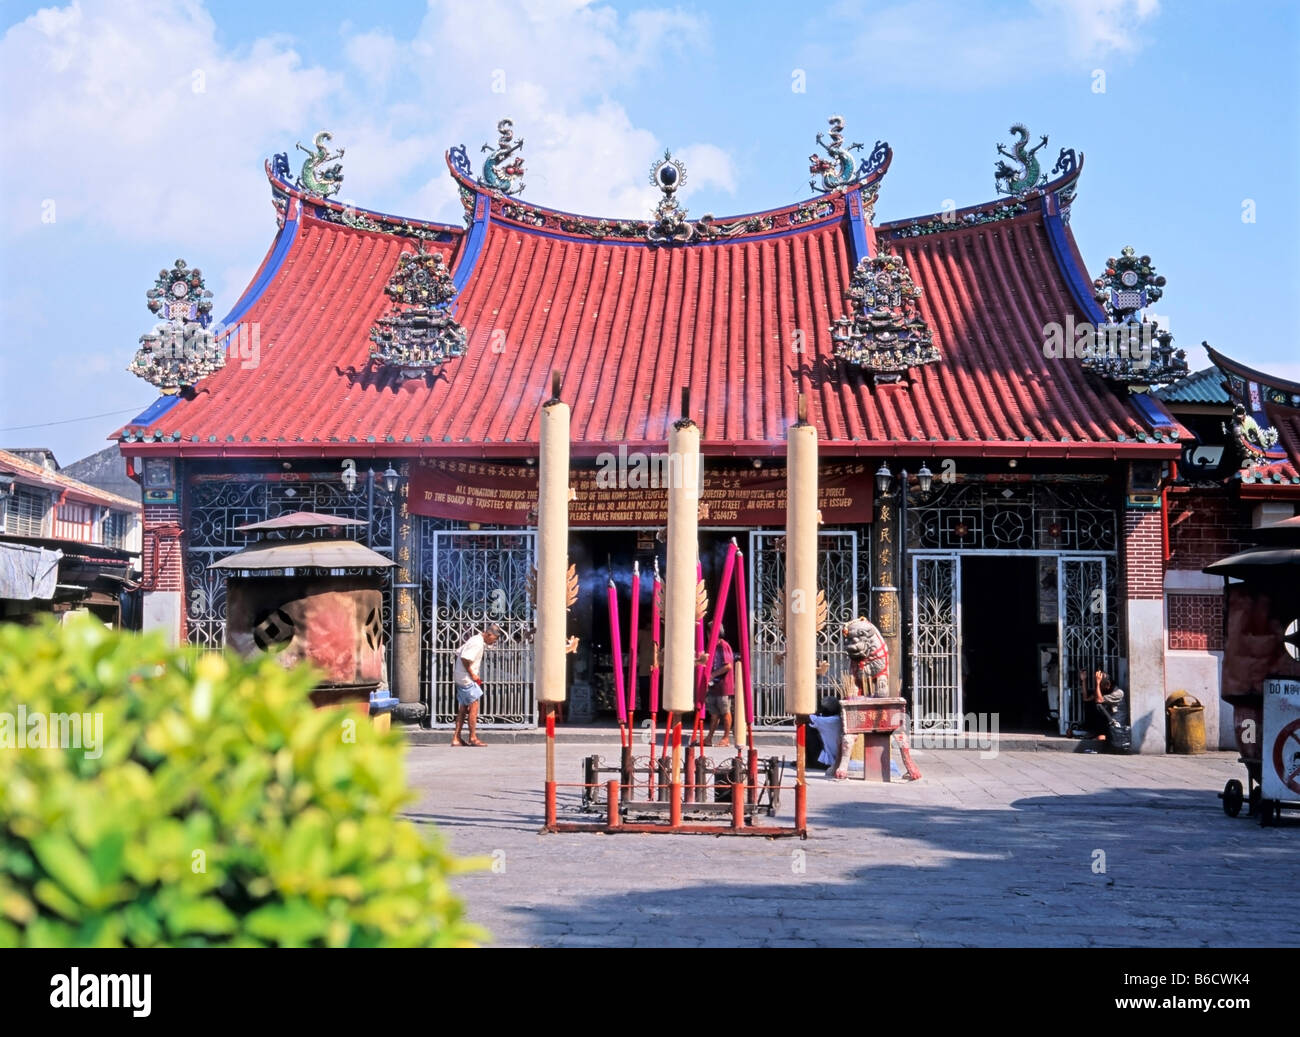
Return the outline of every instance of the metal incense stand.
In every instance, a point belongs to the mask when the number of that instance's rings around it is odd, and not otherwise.
[[[777,814],[786,762],[777,756],[761,762],[753,742],[754,703],[747,622],[739,623],[746,728],[749,733],[747,758],[737,743],[735,755],[716,762],[688,752],[683,760],[681,713],[689,711],[696,696],[698,655],[693,636],[696,573],[689,570],[698,563],[673,543],[698,542],[698,428],[689,418],[689,389],[682,388],[682,418],[675,423],[669,449],[682,455],[683,485],[670,487],[669,566],[666,576],[666,703],[668,718],[658,759],[652,734],[649,757],[642,763],[633,756],[631,719],[636,700],[620,701],[621,754],[616,765],[603,766],[601,757],[593,754],[583,761],[583,782],[557,783],[555,775],[555,709],[564,700],[564,687],[541,687],[545,671],[540,661],[563,637],[562,621],[548,626],[549,642],[544,644],[541,616],[535,649],[539,660],[539,700],[543,705],[546,733],[545,832],[655,833],[807,838],[805,755],[807,712],[796,714],[796,753],[795,816],[793,825],[755,824],[757,816]],[[543,484],[554,494],[557,477],[563,479],[567,500],[567,407],[562,422],[542,422],[538,520],[539,544],[553,544],[555,531],[547,523],[563,523],[567,540],[567,516],[545,506]],[[600,820],[559,822],[557,798],[560,787],[581,789],[581,809]],[[743,559],[733,540],[729,557],[739,613],[747,617]],[[811,472],[789,473],[789,497],[793,494],[797,474],[805,491],[811,479],[811,509],[814,558],[816,538],[816,459],[813,445]],[[658,706],[658,650],[651,669],[651,732]],[[729,588],[725,576],[709,646],[717,648],[718,624]],[[558,566],[553,558],[539,558],[539,608],[545,600],[541,591],[545,566]],[[658,601],[656,597],[652,623],[653,644],[658,648]],[[549,407],[560,406],[557,371]],[[801,657],[815,658],[815,644],[800,645]],[[800,396],[799,427],[807,428],[805,401]],[[562,429],[566,439],[561,450],[549,437]],[[795,464],[807,466],[809,454],[805,447]],[[634,697],[636,672],[633,667],[629,679]],[[637,633],[633,624],[629,644],[635,646]],[[674,579],[679,598],[672,601]],[[563,459],[563,471],[553,470]],[[690,595],[681,589],[689,582]]]

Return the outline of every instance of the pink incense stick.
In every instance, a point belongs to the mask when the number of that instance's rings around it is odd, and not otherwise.
[[[662,582],[658,567],[658,560],[656,557],[653,585],[651,615],[651,628],[652,644],[657,647],[661,644],[661,621],[660,602],[662,594]],[[660,670],[658,663],[658,652],[652,656],[652,665],[650,675],[650,702],[649,707],[653,726],[659,709],[659,692]]]
[[[738,552],[738,545],[733,537],[728,549],[708,641],[705,666],[701,672],[699,683],[696,690],[697,703],[704,702],[717,648],[733,570]]]
[[[611,577],[608,584],[608,598],[611,632],[611,644],[613,667],[615,678],[616,702],[618,719],[621,730],[626,727],[627,719],[624,684],[623,665],[617,590],[615,583]]]
[[[631,610],[630,615],[628,675],[626,684],[627,692],[629,727],[633,726],[636,704],[638,676],[637,671],[637,662],[640,586],[639,562],[634,562],[631,586]]]
[[[738,552],[734,575],[737,595],[736,606],[739,627],[738,636],[740,644],[744,683],[744,700],[747,731],[751,732],[749,744],[753,745],[752,736],[754,712],[754,701],[750,655],[749,622],[745,581],[743,553]]]
[[[696,651],[697,657],[703,653],[705,640],[704,629],[704,619],[701,615],[696,624]],[[697,689],[697,714],[699,711],[698,690],[703,674],[707,668],[707,660],[705,664],[697,665],[696,671]],[[702,563],[697,560],[697,595],[699,586],[703,581]]]

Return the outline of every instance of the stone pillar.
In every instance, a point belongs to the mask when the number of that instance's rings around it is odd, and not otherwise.
[[[409,462],[402,462],[399,469],[402,478],[394,505],[395,526],[394,557],[397,567],[394,571],[394,636],[391,656],[390,691],[400,700],[392,715],[401,723],[418,723],[426,716],[429,707],[422,701],[420,681],[421,633],[420,599],[415,575],[419,570],[417,521],[408,509],[410,468]]]
[[[1124,640],[1120,648],[1128,662],[1128,674],[1115,675],[1128,694],[1134,748],[1142,754],[1165,753],[1165,655],[1164,576],[1161,511],[1157,509],[1126,508],[1124,512],[1124,536],[1122,550]]]
[[[144,503],[143,507],[142,568],[142,628],[144,632],[161,631],[168,644],[174,646],[186,640],[186,620],[183,565],[183,531],[180,525],[181,511],[179,499],[175,502],[163,504]]]

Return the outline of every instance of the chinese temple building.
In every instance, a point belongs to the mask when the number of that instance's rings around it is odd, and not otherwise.
[[[738,217],[691,216],[685,207],[686,167],[667,153],[650,168],[661,202],[644,218],[577,216],[521,200],[523,162],[508,119],[479,174],[459,146],[447,160],[465,209],[464,227],[388,215],[336,203],[342,166],[320,133],[295,179],[283,154],[266,165],[279,230],[251,284],[218,326],[200,273],[179,262],[149,291],[150,309],[167,322],[144,337],[132,368],[163,391],[158,401],[115,435],[144,496],[145,624],[210,648],[225,643],[225,576],[211,565],[249,544],[237,527],[301,509],[361,520],[356,537],[396,563],[384,613],[389,681],[406,718],[447,725],[455,711],[450,675],[458,645],[489,621],[506,632],[484,661],[483,723],[535,724],[530,644],[539,414],[557,370],[572,414],[571,558],[579,587],[571,611],[570,720],[612,709],[607,583],[613,578],[627,608],[633,562],[646,575],[663,553],[668,428],[686,409],[702,429],[701,565],[711,594],[732,537],[744,553],[748,580],[749,624],[759,723],[787,723],[781,667],[785,435],[803,395],[820,440],[821,583],[830,616],[819,637],[828,693],[846,669],[839,625],[865,613],[887,637],[894,685],[910,699],[917,730],[958,732],[980,714],[999,716],[1001,730],[1062,731],[1082,716],[1079,671],[1108,670],[1129,693],[1134,742],[1144,752],[1163,752],[1168,647],[1166,592],[1200,594],[1169,581],[1167,524],[1191,431],[1152,390],[1188,374],[1168,335],[1141,317],[1164,283],[1149,258],[1126,248],[1091,275],[1069,227],[1084,156],[1063,148],[1048,174],[1022,126],[995,171],[996,200],[948,212],[876,223],[874,212],[892,157],[888,144],[849,145],[834,118],[806,201]]]

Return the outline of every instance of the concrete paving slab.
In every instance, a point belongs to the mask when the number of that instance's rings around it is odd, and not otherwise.
[[[920,782],[828,782],[819,771],[809,771],[809,838],[805,841],[669,835],[542,834],[543,746],[525,742],[474,750],[438,745],[412,746],[407,763],[418,797],[408,816],[439,828],[459,855],[482,857],[488,868],[456,879],[471,916],[506,946],[1219,946],[1300,944],[1300,887],[1291,880],[1300,854],[1300,823],[1262,830],[1251,818],[1226,818],[1216,795],[1228,778],[1245,778],[1234,753],[1210,753],[1195,757],[1089,755],[1033,749],[1002,751],[988,759],[971,750],[919,750]],[[581,758],[608,744],[564,742],[556,750],[560,781],[581,781]],[[764,754],[792,754],[788,745],[764,746]],[[789,823],[794,795],[785,793],[783,823]]]

